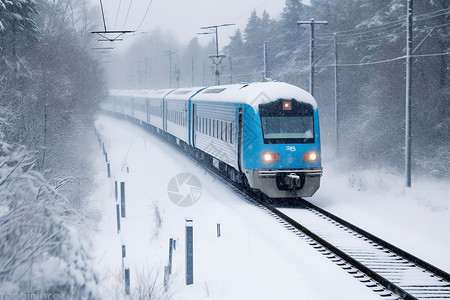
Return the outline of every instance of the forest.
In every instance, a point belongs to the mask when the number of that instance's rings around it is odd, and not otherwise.
[[[93,118],[99,103],[107,91],[101,67],[90,54],[90,38],[88,30],[91,13],[83,1],[69,1],[0,0],[0,234],[0,295],[20,295],[24,291],[29,291],[33,295],[56,295],[62,299],[95,298],[97,279],[93,271],[89,253],[90,247],[87,236],[97,217],[87,204],[87,197],[92,189],[92,173],[87,158],[91,150],[87,132],[92,131]]]

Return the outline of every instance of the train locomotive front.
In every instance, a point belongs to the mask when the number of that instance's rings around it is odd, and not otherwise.
[[[272,93],[273,95],[253,105],[253,109],[249,108],[245,109],[243,147],[243,157],[244,173],[250,186],[273,198],[309,197],[315,193],[320,185],[320,179],[322,175],[320,141],[319,118],[317,104],[310,94],[301,89],[287,84],[277,83],[271,83],[277,91],[285,90],[281,93]],[[270,88],[266,95],[271,95]]]

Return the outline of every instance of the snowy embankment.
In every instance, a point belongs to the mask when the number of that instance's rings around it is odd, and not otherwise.
[[[378,298],[372,292],[316,251],[304,241],[287,230],[266,213],[241,199],[197,164],[151,134],[136,126],[124,121],[100,116],[95,124],[103,136],[111,165],[112,175],[116,180],[126,182],[126,217],[121,224],[123,230],[117,235],[114,193],[114,179],[107,179],[105,160],[100,149],[95,163],[99,171],[97,178],[98,189],[92,199],[104,213],[94,240],[95,246],[96,266],[100,273],[101,291],[104,299],[122,299],[125,289],[122,277],[121,241],[126,244],[127,260],[131,275],[131,294],[135,299],[155,282],[156,288],[154,292],[160,299],[172,294],[174,299],[364,299]],[[199,179],[202,185],[200,200],[190,207],[180,207],[171,202],[168,195],[168,185],[173,177],[184,172],[189,172]],[[194,285],[185,286],[185,218],[192,218],[194,222]],[[176,240],[176,248],[173,252],[173,273],[170,278],[170,287],[167,293],[163,292],[163,270],[168,261],[170,237]],[[221,236],[217,237],[217,223],[221,224]]]
[[[450,179],[440,180],[431,178],[427,179],[413,177],[412,188],[405,188],[404,181],[401,176],[390,174],[383,170],[369,170],[353,171],[341,162],[329,164],[325,158],[324,167],[324,174],[319,191],[309,200],[313,203],[362,228],[372,233],[449,273],[450,273],[450,261],[447,256],[450,251],[450,235],[448,231],[450,227]]]
[[[97,181],[98,189],[92,198],[104,214],[94,240],[95,244],[96,267],[100,273],[102,297],[121,299],[124,294],[124,281],[122,277],[121,244],[126,244],[127,263],[131,271],[131,294],[136,298],[154,286],[153,294],[160,298],[193,299],[209,298],[216,299],[365,299],[379,297],[315,250],[300,238],[286,230],[266,213],[241,199],[197,164],[148,132],[126,121],[100,116],[95,124],[103,136],[111,166],[113,179],[107,179],[105,160],[100,151],[95,161],[98,171]],[[401,178],[379,172],[343,172],[338,172],[338,163],[328,164],[325,157],[324,166],[325,172],[321,188],[310,201],[432,263],[448,272],[450,263],[444,259],[450,248],[450,236],[444,232],[450,227],[449,195],[450,187],[444,183],[417,181],[409,191],[402,188]],[[169,201],[168,184],[177,174],[188,172],[198,178],[202,186],[200,200],[190,207],[180,207]],[[185,218],[194,219],[194,285],[185,286]],[[126,218],[121,220],[122,231],[117,235],[114,191],[114,180],[126,183]],[[163,292],[164,267],[168,262],[170,237],[176,240],[176,248],[173,252],[173,272],[168,293]],[[217,223],[221,225],[221,236],[217,237]],[[186,193],[180,188],[180,194]]]

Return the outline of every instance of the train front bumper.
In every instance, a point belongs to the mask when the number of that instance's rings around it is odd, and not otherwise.
[[[323,172],[321,166],[320,168],[300,169],[286,169],[282,170],[278,169],[269,169],[245,170],[250,186],[255,189],[259,190],[263,193],[272,198],[310,197],[317,191],[320,186],[320,178]]]

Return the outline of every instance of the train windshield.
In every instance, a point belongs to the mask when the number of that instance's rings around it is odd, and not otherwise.
[[[294,100],[279,100],[274,102],[260,105],[261,122],[264,141],[265,144],[303,143],[314,143],[314,119],[312,106],[309,104],[298,102]]]

